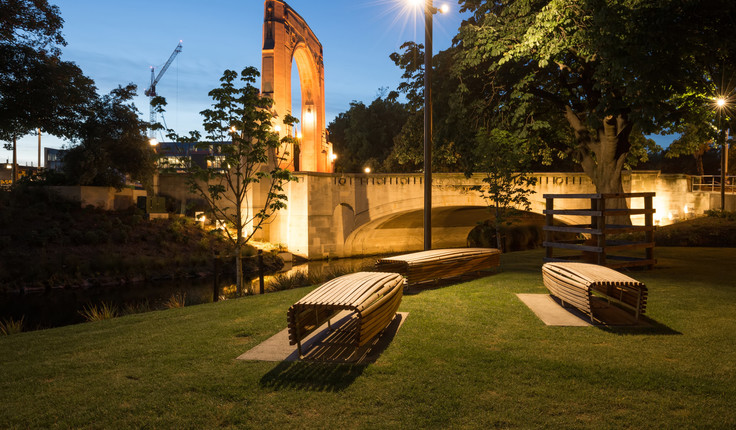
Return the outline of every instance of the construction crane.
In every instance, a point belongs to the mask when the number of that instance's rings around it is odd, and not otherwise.
[[[150,121],[151,127],[155,121],[155,113],[153,109],[152,102],[153,98],[157,96],[156,90],[156,86],[178,54],[182,51],[182,41],[180,40],[177,46],[172,53],[168,60],[161,69],[157,76],[155,73],[155,68],[151,65],[151,86],[143,93],[149,97]],[[151,128],[149,137],[153,139],[153,131]]]

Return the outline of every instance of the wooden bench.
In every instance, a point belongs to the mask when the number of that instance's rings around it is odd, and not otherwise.
[[[497,249],[487,248],[458,248],[456,249],[443,249],[423,251],[414,253],[379,259],[376,263],[374,269],[376,271],[401,273],[407,279],[407,285],[412,286],[420,283],[459,276],[467,273],[490,269],[500,265],[500,256],[501,252]]]
[[[403,277],[397,273],[359,272],[336,278],[325,283],[291,306],[287,312],[288,330],[290,345],[297,345],[300,356],[303,356],[301,342],[326,321],[331,330],[331,319],[341,312],[346,311],[351,312],[347,321],[335,330],[342,331],[332,338],[337,338],[344,344],[358,348],[366,344],[388,326],[394,317],[401,301],[403,292]]]
[[[548,290],[563,302],[574,306],[590,316],[592,322],[594,319],[592,302],[596,295],[633,313],[637,320],[641,314],[645,314],[647,299],[647,289],[644,284],[619,272],[606,267],[592,264],[569,262],[561,262],[557,263],[545,263],[542,268],[543,281]]]

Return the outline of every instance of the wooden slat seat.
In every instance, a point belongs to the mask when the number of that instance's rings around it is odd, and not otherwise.
[[[548,290],[564,303],[569,303],[589,315],[592,322],[594,319],[592,301],[594,296],[599,296],[632,312],[636,318],[645,313],[648,293],[646,286],[642,283],[610,268],[593,264],[570,262],[559,262],[555,263],[545,263],[542,268],[543,281]]]
[[[398,273],[358,272],[336,278],[325,283],[307,295],[290,307],[287,313],[289,340],[291,345],[297,344],[300,356],[302,355],[301,341],[327,321],[330,325],[330,320],[342,311],[351,311],[348,321],[336,329],[343,331],[336,337],[346,344],[358,348],[366,344],[388,326],[396,313],[402,298],[404,278]]]
[[[374,270],[379,271],[401,273],[406,279],[409,286],[431,281],[459,276],[467,273],[490,269],[499,266],[501,253],[498,249],[488,248],[459,248],[455,249],[441,249],[424,251],[379,259],[375,265]]]

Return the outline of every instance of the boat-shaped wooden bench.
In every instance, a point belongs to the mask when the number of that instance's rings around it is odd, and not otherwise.
[[[304,355],[302,349],[302,341],[310,334],[326,322],[332,331],[331,319],[341,312],[346,311],[351,312],[346,322],[333,329],[339,332],[331,338],[338,340],[341,344],[358,348],[365,345],[389,325],[395,315],[401,301],[403,292],[403,278],[399,273],[357,272],[330,280],[308,294],[290,307],[287,314],[289,341],[291,345],[297,345],[300,356]]]
[[[498,249],[488,248],[459,248],[455,249],[441,249],[424,251],[379,259],[375,265],[374,270],[379,271],[401,273],[407,279],[407,285],[411,286],[425,282],[454,277],[473,272],[477,272],[490,269],[499,266],[501,253]]]
[[[639,316],[645,313],[648,293],[646,286],[642,283],[619,272],[610,268],[593,264],[570,262],[558,262],[554,263],[546,263],[542,266],[543,282],[549,291],[563,302],[574,306],[589,316],[594,322],[593,305],[594,297],[598,296],[623,308],[633,313],[638,321]]]

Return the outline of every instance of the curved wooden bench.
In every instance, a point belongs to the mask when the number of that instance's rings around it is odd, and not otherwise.
[[[556,263],[545,263],[542,267],[543,282],[550,292],[564,303],[569,303],[589,315],[592,321],[594,320],[592,302],[594,296],[599,296],[632,312],[636,318],[645,313],[648,292],[646,286],[642,283],[621,273],[606,267],[592,264],[571,262],[560,262]]]
[[[403,292],[403,278],[399,273],[358,272],[330,280],[314,290],[289,308],[287,315],[289,339],[290,345],[297,344],[300,356],[302,356],[301,341],[325,322],[330,323],[330,319],[343,311],[353,312],[348,321],[336,329],[342,332],[336,336],[342,343],[358,348],[366,344],[388,326],[394,317],[401,301]]]
[[[443,249],[423,251],[414,253],[379,259],[376,263],[374,269],[376,271],[401,273],[407,280],[408,285],[415,285],[420,283],[459,276],[471,272],[485,270],[499,266],[501,253],[498,249],[488,248],[459,248],[455,249]]]

